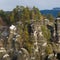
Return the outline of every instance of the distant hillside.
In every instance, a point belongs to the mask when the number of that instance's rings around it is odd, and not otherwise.
[[[39,11],[44,15],[49,14],[51,14],[55,17],[57,17],[58,12],[60,12],[60,8],[54,8],[51,10],[43,10]]]

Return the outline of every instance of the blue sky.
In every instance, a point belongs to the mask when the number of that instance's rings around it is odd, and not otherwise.
[[[55,7],[60,7],[60,0],[0,0],[0,9],[7,10],[5,11],[10,10],[11,10],[15,7],[17,6],[15,5],[19,5],[22,6],[20,5],[32,7],[35,6],[39,8],[40,10],[47,9],[51,9]]]

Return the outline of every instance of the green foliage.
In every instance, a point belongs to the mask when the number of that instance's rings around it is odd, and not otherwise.
[[[27,7],[23,10],[24,22],[29,22],[30,18],[30,12],[28,7]]]
[[[0,15],[3,16],[4,20],[5,21],[9,24],[10,21],[10,25],[15,23],[19,21],[21,21],[24,25],[27,21],[27,23],[30,23],[31,20],[35,20],[36,21],[40,20],[41,14],[39,9],[35,7],[34,7],[31,9],[27,8],[29,7],[19,6],[15,6],[17,7],[13,9],[13,11],[5,13],[3,10],[0,10]]]
[[[60,17],[60,11],[57,16]]]
[[[31,19],[39,21],[37,20],[40,20],[41,14],[38,8],[34,7],[33,8],[31,11]]]
[[[31,21],[31,20],[35,20],[36,21],[40,20],[41,14],[38,8],[34,7],[31,9],[27,8],[29,7],[20,6],[16,6],[16,8],[12,9],[14,10],[6,14],[4,11],[0,11],[0,15],[4,18],[5,21],[10,23],[10,25],[13,24],[17,25],[15,24],[18,22],[22,22],[22,24],[20,26],[18,23],[17,29],[18,27],[18,32],[20,36],[18,39],[19,41],[19,43],[25,43],[21,46],[25,46],[28,50],[30,52],[33,45],[32,39],[34,38],[31,38],[28,31],[28,27],[27,27],[29,23],[30,25]],[[8,17],[8,18],[7,19],[7,17]]]
[[[46,16],[49,20],[49,21],[53,22],[54,18],[52,14],[47,14]]]
[[[22,46],[27,49],[29,53],[31,53],[33,44],[30,40],[30,36],[29,35],[27,25],[29,24],[24,24],[26,25],[21,26],[23,25],[18,25],[18,29],[20,36],[20,43],[24,43],[23,44]],[[22,40],[24,41],[21,41]]]
[[[50,37],[51,39],[51,34],[49,30],[48,28],[47,30],[47,27],[43,25],[42,27],[41,25],[41,29],[44,37],[49,41]]]
[[[52,45],[50,44],[48,44],[46,48],[46,53],[49,54],[53,53]]]
[[[11,23],[14,23],[15,18],[14,17],[14,13],[11,13],[10,18]]]
[[[7,16],[7,13],[2,10],[0,10],[0,16],[4,22],[8,25],[10,24],[10,22],[8,18],[9,13]]]
[[[5,12],[2,10],[0,10],[0,15],[1,17],[5,17]]]
[[[28,41],[24,44],[24,48],[26,48],[30,54],[31,52],[32,54],[32,50],[33,44]]]

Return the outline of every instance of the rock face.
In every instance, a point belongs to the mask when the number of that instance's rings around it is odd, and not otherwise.
[[[32,24],[31,25],[33,33],[31,34],[34,38],[34,51],[35,55],[33,56],[36,56],[35,59],[38,60],[36,59],[40,60],[42,58],[38,56],[44,56],[45,54],[45,48],[47,44],[47,40],[44,38],[41,28],[42,24],[41,26],[40,22],[35,22]],[[43,59],[44,59],[44,58],[43,57]]]
[[[56,30],[55,28],[57,39],[58,37],[57,41],[58,39],[58,43],[60,43],[59,40],[60,42],[60,18],[57,18],[55,22],[56,24],[55,23]]]
[[[4,47],[0,47],[0,60],[10,60],[10,56],[9,55]]]
[[[20,38],[22,36],[18,33],[17,28],[16,26],[11,26],[9,31],[11,32],[9,34],[7,34],[7,30],[5,30],[2,32],[1,36],[5,37],[5,38],[7,38],[5,41],[8,41],[8,43],[3,44],[3,40],[0,40],[0,47],[4,47],[5,50],[4,51],[6,51],[7,50],[8,53],[7,53],[3,55],[3,58],[5,58],[5,60],[10,60],[8,59],[10,55],[11,60],[17,59],[16,60],[33,60],[34,59],[34,60],[45,60],[46,57],[47,59],[51,59],[51,60],[57,56],[55,56],[57,53],[60,53],[60,44],[58,44],[50,41],[50,38],[47,40],[48,37],[50,37],[47,34],[48,33],[48,30],[47,29],[51,29],[49,28],[50,26],[48,27],[40,23],[40,22],[37,22],[36,21],[30,24],[28,27],[28,29],[30,29],[28,30],[29,33],[29,36],[31,36],[33,39],[30,40],[33,40],[33,47],[32,47],[32,53],[29,53],[27,48],[27,49],[22,46],[22,47],[20,47],[21,44],[20,43],[21,43]],[[44,28],[46,29],[44,30],[45,35],[43,34],[43,31],[42,31],[42,26],[45,26]],[[46,35],[48,36],[46,39]],[[47,30],[46,32],[45,30]],[[5,58],[7,56],[7,58]],[[29,31],[29,30],[31,30]],[[50,30],[49,31],[50,32]],[[6,45],[7,44],[7,46]],[[0,49],[0,50],[2,50]],[[20,31],[19,31],[20,32]],[[8,36],[8,37],[7,37]],[[26,42],[25,42],[26,43]],[[9,55],[9,56],[8,56]]]
[[[58,48],[60,44],[58,44],[58,46],[56,44],[53,39],[54,39],[54,35],[53,34],[54,34],[54,29],[53,26],[51,26],[49,25],[49,26],[46,26],[47,29],[49,29],[50,33],[51,33],[51,37],[49,41],[47,41],[47,39],[44,37],[41,27],[42,25],[39,22],[34,22],[31,26],[33,31],[32,35],[34,37],[34,52],[36,56],[38,56],[38,58],[37,58],[38,60],[40,59],[40,60],[44,60],[45,58],[48,55],[48,59],[51,59],[52,60],[52,59],[56,59],[56,56],[54,57],[54,52],[56,53],[59,53],[60,50],[60,48]],[[53,28],[53,29],[50,29],[50,28]],[[53,51],[55,51],[53,52]],[[39,57],[40,56],[40,58]],[[36,59],[36,57],[35,58]],[[47,31],[48,32],[48,31]],[[51,39],[52,39],[52,40]],[[52,42],[53,41],[53,42]],[[58,49],[57,48],[58,48]],[[38,55],[39,55],[39,56]]]

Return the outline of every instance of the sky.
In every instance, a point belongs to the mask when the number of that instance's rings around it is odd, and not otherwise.
[[[6,11],[9,11],[16,7],[17,5],[22,6],[26,6],[30,7],[37,6],[35,7],[39,8],[39,10],[50,9],[57,7],[60,7],[60,0],[0,0],[0,9],[2,9]]]

